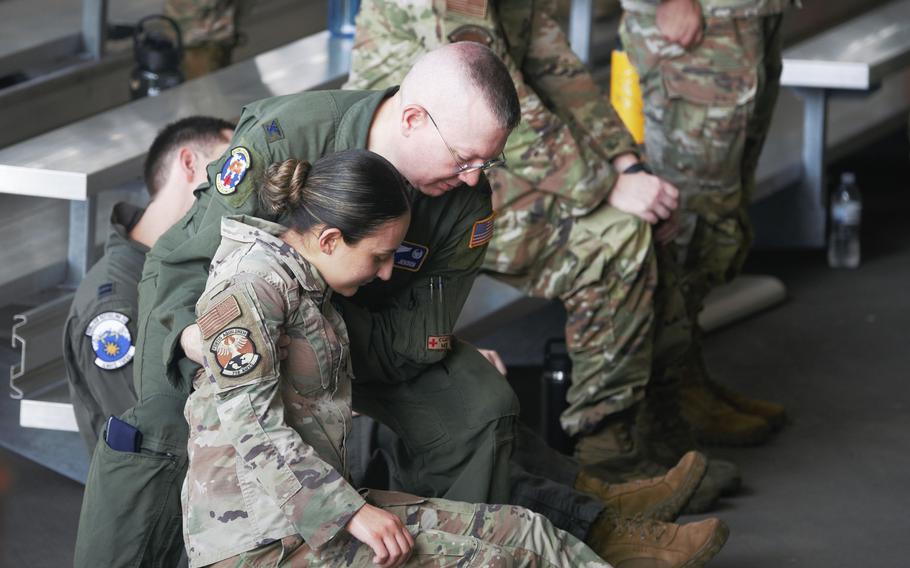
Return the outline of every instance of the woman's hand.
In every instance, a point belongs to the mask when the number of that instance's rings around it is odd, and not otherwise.
[[[383,568],[395,568],[407,561],[414,543],[413,539],[399,518],[377,507],[366,504],[351,518],[346,528],[351,535],[371,548],[374,553],[373,563]]]

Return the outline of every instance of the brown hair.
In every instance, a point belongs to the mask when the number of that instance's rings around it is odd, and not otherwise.
[[[274,215],[285,214],[287,227],[300,233],[319,224],[339,229],[346,243],[353,244],[373,233],[383,223],[400,217],[410,210],[407,183],[398,171],[385,158],[366,150],[348,150],[324,156],[312,164],[304,160],[290,159],[269,165],[258,185],[258,194],[262,207]]]

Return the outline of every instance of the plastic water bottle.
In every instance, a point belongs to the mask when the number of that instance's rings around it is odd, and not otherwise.
[[[355,19],[360,7],[360,0],[329,0],[328,13],[328,29],[333,37],[344,38],[353,38],[355,34]]]
[[[862,210],[862,202],[859,189],[855,182],[854,173],[846,172],[841,175],[841,183],[832,195],[830,204],[831,218],[828,247],[828,262],[830,267],[841,268],[855,268],[859,266],[861,257],[860,242],[860,233]]]

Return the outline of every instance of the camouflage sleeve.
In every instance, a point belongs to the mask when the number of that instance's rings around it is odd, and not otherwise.
[[[639,154],[638,147],[609,102],[584,65],[572,51],[565,35],[553,15],[557,5],[554,0],[538,1],[538,9],[534,11],[529,48],[522,67],[526,82],[569,127],[574,134],[582,133],[601,147],[601,152],[610,160],[624,153]]]
[[[280,389],[281,381],[276,342],[279,327],[285,320],[288,294],[261,276],[242,274],[230,281],[229,285],[201,305],[199,324],[203,331],[206,368],[217,384],[215,401],[223,435],[230,440],[237,452],[255,474],[258,483],[274,500],[288,520],[311,547],[319,548],[343,529],[365,501],[340,473],[318,456],[315,452],[285,420],[286,411]]]
[[[434,23],[438,20],[433,13],[432,2],[426,1],[405,3],[399,0],[365,0],[361,4],[357,17],[355,43],[351,53],[351,68],[344,89],[378,89],[400,84],[414,62],[429,50],[439,45],[435,26],[426,27],[426,22]]]
[[[384,295],[380,310],[375,308],[380,302],[368,302],[372,309],[363,306],[363,302],[343,301],[342,310],[351,341],[355,377],[394,382],[402,382],[414,378],[428,366],[443,360],[453,343],[452,332],[485,256],[488,240],[492,236],[493,214],[489,197],[484,195],[484,187],[463,188],[461,199],[454,199],[443,208],[446,220],[454,219],[445,239],[439,239],[433,250],[427,250],[427,259],[407,285],[385,295],[385,286],[377,286],[374,295]],[[411,215],[416,218],[422,214],[420,200]],[[421,203],[442,199],[438,197],[425,197]],[[489,223],[490,233],[484,233],[485,223]],[[395,272],[407,270],[398,265]],[[441,293],[437,284],[442,280]],[[431,292],[430,281],[435,281]]]

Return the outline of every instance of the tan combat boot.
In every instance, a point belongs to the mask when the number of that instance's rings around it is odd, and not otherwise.
[[[785,407],[778,403],[744,396],[708,378],[707,383],[709,388],[720,398],[741,412],[761,417],[775,429],[782,427],[786,423],[787,417]]]
[[[771,426],[761,417],[739,411],[719,397],[703,383],[687,382],[680,386],[680,407],[682,415],[691,425],[698,439],[707,444],[730,445],[734,446],[757,445],[767,440],[771,433]]]
[[[622,519],[603,514],[591,530],[587,542],[594,551],[616,568],[698,568],[703,566],[720,551],[728,537],[729,531],[726,525],[718,519],[712,518],[698,522],[682,525],[642,519]]]
[[[665,475],[668,468],[652,461],[641,451],[633,434],[631,424],[637,411],[637,405],[608,417],[596,431],[580,436],[575,444],[575,456],[583,466],[594,466],[600,479],[613,483],[619,483]]]
[[[613,512],[620,517],[633,517],[639,514],[644,518],[662,521],[672,521],[676,519],[699,485],[706,471],[707,459],[699,452],[689,452],[664,476],[615,484],[607,483],[589,471],[581,470],[575,483],[575,488],[599,499]]]

